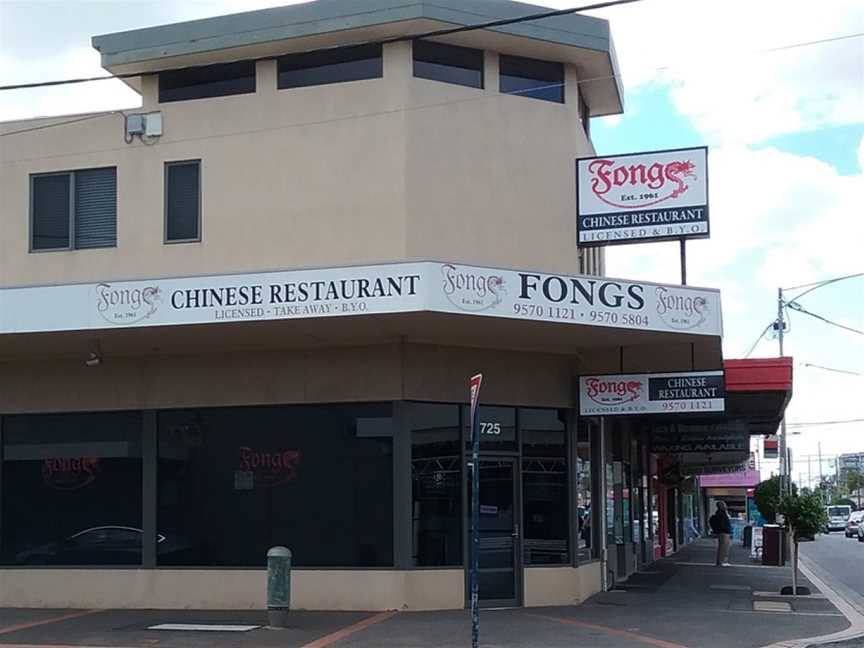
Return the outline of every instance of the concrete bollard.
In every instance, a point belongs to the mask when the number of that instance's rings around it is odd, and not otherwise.
[[[288,548],[281,546],[269,548],[267,555],[267,600],[268,622],[271,627],[288,627],[288,613],[290,609],[290,588],[292,553]]]

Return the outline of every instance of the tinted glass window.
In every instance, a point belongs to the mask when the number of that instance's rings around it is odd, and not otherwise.
[[[291,549],[296,567],[385,567],[393,564],[392,426],[391,405],[336,405],[207,409],[164,412],[159,415],[158,530],[166,539],[158,544],[157,563],[165,565],[263,567],[266,563],[266,552],[270,546],[283,545]]]
[[[283,89],[336,83],[383,77],[382,45],[378,44],[357,46],[338,48],[285,56],[278,60],[278,88]]]
[[[172,242],[183,241],[195,241],[200,240],[200,161],[191,161],[167,163],[165,169],[165,177],[166,241]]]
[[[592,489],[591,466],[591,440],[592,426],[586,421],[579,421],[577,428],[577,441],[575,480],[575,489],[577,520],[577,543],[578,557],[580,561],[588,560],[596,555],[592,546]]]
[[[116,245],[117,229],[117,190],[116,167],[76,171],[74,174],[75,186],[75,247],[79,249],[89,248],[110,247]]]
[[[483,88],[483,74],[484,52],[480,50],[419,40],[413,42],[413,68],[415,77],[478,88]]]
[[[67,174],[33,176],[31,182],[32,228],[31,249],[36,250],[61,249],[70,248],[70,181],[71,175]]]
[[[255,62],[238,62],[162,72],[159,75],[159,101],[163,103],[168,102],[225,96],[247,93],[254,93],[256,89],[255,70]]]
[[[579,103],[579,109],[580,121],[583,127],[586,136],[590,138],[590,110],[581,91],[578,91]]]
[[[566,428],[563,410],[519,409],[519,422],[523,453],[522,464],[523,508],[523,547],[525,564],[560,564],[569,562],[568,487],[566,448]]]
[[[516,452],[518,449],[516,441],[516,412],[515,408],[508,407],[480,406],[478,414],[479,423],[480,445],[482,450]],[[471,451],[470,410],[468,406],[462,408],[465,444],[466,450]]]
[[[37,565],[141,565],[142,464],[141,459],[141,417],[136,413],[87,414],[16,416],[3,417],[4,433],[2,492],[2,539],[0,555],[4,564]]]
[[[462,561],[462,528],[461,501],[462,483],[460,444],[459,406],[413,403],[411,407],[411,422],[412,436],[413,562],[415,566],[437,566],[460,565]]]
[[[526,58],[501,55],[499,59],[500,73],[500,92],[560,103],[564,103],[564,64]]]

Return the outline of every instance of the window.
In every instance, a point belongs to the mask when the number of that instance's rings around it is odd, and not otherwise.
[[[165,166],[165,242],[186,242],[199,241],[201,237],[200,230],[200,160],[178,162],[168,162]]]
[[[583,127],[586,136],[590,141],[590,110],[580,89],[578,92],[579,108],[579,113],[580,121]]]
[[[418,40],[413,42],[413,68],[415,77],[471,87],[484,88],[484,52],[480,50],[449,45],[428,41]]]
[[[116,246],[117,194],[116,167],[31,175],[31,251],[60,250],[111,247]]]
[[[2,565],[141,565],[142,504],[141,418],[139,413],[100,413],[96,414],[33,415],[8,416],[3,419],[2,528],[0,543]]]
[[[523,552],[525,565],[564,564],[569,563],[569,541],[568,488],[565,416],[563,410],[519,409],[519,422],[522,444],[523,534]]]
[[[564,66],[560,63],[511,56],[501,55],[499,59],[500,75],[500,92],[560,103],[564,103]]]
[[[296,567],[393,567],[393,433],[391,404],[335,405],[214,408],[163,412],[158,417],[158,489],[157,518],[158,532],[167,538],[158,544],[157,565],[264,567],[268,548],[279,544],[291,548]]]
[[[255,62],[249,61],[189,68],[163,72],[159,73],[159,102],[163,103],[234,95],[256,92]]]
[[[367,79],[379,78],[383,76],[382,46],[378,44],[338,48],[284,56],[278,59],[278,88],[283,89],[337,83]]]
[[[462,482],[460,446],[459,405],[411,403],[412,452],[412,524],[413,564],[418,567],[439,566],[454,566],[462,564]]]
[[[593,427],[588,421],[580,420],[577,427],[576,450],[575,493],[577,517],[577,554],[580,562],[593,558],[597,553],[593,551],[592,522],[592,488],[591,465],[591,439]]]

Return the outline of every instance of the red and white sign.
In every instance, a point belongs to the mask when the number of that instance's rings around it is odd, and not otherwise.
[[[725,408],[725,389],[722,371],[676,373],[580,376],[579,382],[580,387],[579,400],[580,414],[584,416],[608,415],[663,414],[707,412],[723,412]]]
[[[580,245],[598,245],[689,238],[705,238],[709,236],[707,169],[707,147],[577,159],[577,190],[578,240]]]

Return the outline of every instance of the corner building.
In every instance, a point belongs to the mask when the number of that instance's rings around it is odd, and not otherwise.
[[[468,508],[466,458],[468,377],[481,371],[481,594],[484,604],[530,606],[578,603],[653,556],[655,522],[630,502],[651,500],[646,444],[633,424],[577,416],[577,377],[583,374],[722,369],[720,296],[716,291],[605,278],[602,249],[576,249],[574,159],[593,154],[588,119],[623,111],[616,59],[607,21],[577,14],[415,40],[419,33],[536,13],[543,8],[504,0],[320,0],[305,4],[93,37],[104,66],[142,94],[141,110],[0,124],[0,252],[0,606],[242,608],[263,606],[265,553],[274,544],[294,552],[293,606],[310,609],[445,609],[465,606]]]

